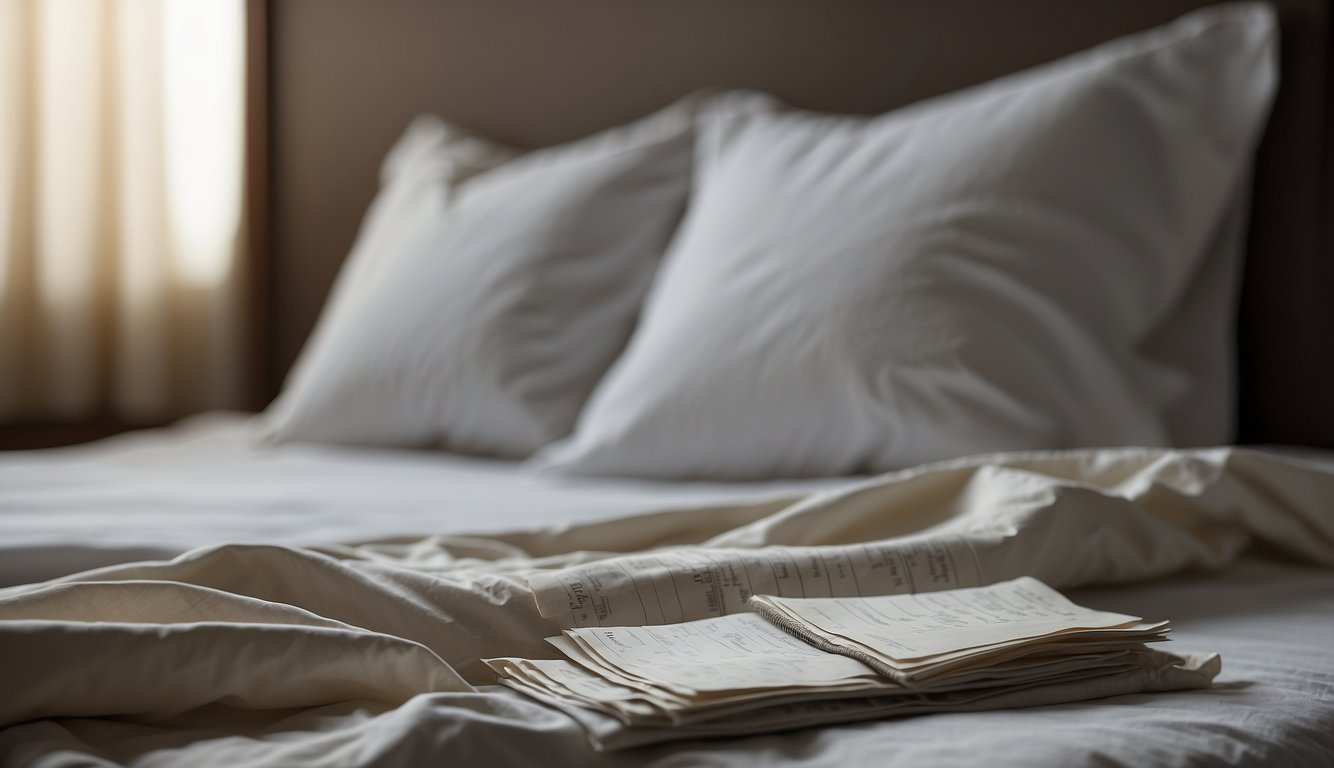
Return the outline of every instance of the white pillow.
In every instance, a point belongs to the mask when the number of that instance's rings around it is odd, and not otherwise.
[[[690,98],[636,123],[563,146],[537,151],[486,170],[514,153],[428,119],[413,126],[386,160],[384,183],[316,331],[301,356],[284,392],[267,413],[268,432],[275,439],[395,446],[437,446],[477,454],[522,457],[569,432],[586,397],[629,336],[653,272],[684,209],[692,174],[694,115],[705,98]]]
[[[570,473],[665,478],[740,479],[875,472],[958,455],[996,450],[1225,440],[1230,398],[1200,398],[1210,412],[1191,419],[1168,411],[1191,407],[1195,387],[1227,386],[1237,228],[1226,225],[1275,89],[1275,20],[1267,6],[1219,6],[1054,63],[872,119],[793,112],[716,116],[701,127],[696,197],[657,278],[635,337],[592,396],[571,439],[540,453],[538,466]],[[1165,327],[1181,311],[1199,339]],[[1224,239],[1223,257],[1209,255]]]

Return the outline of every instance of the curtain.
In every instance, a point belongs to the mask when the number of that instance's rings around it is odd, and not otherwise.
[[[243,240],[244,0],[0,0],[0,421],[74,421],[107,415],[129,422],[155,422],[199,410],[245,404],[243,263],[239,256]]]

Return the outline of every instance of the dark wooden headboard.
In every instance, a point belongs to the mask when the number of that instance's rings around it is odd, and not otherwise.
[[[412,115],[429,110],[515,145],[538,146],[568,140],[649,112],[690,90],[709,85],[761,88],[798,107],[870,114],[1021,69],[1178,16],[1208,2],[1175,0],[563,0],[255,0],[253,61],[262,64],[267,97],[252,123],[255,153],[252,221],[264,300],[261,334],[269,344],[265,394],[272,396],[300,348],[374,191],[377,165]],[[1327,142],[1331,132],[1331,0],[1277,0],[1282,23],[1282,86],[1259,157],[1238,340],[1241,360],[1240,441],[1334,446],[1334,157]]]

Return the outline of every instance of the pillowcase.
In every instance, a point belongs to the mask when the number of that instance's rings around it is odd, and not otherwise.
[[[747,479],[875,472],[981,451],[1225,440],[1229,398],[1195,398],[1195,389],[1229,381],[1229,349],[1239,227],[1228,223],[1275,88],[1275,20],[1264,5],[1216,7],[1032,70],[873,118],[795,112],[716,116],[701,127],[696,198],[655,283],[635,338],[590,399],[573,437],[540,453],[537,465],[558,472],[661,478]],[[1188,418],[1173,413],[1194,401],[1208,409]],[[1177,319],[1202,336],[1188,338],[1171,324]]]
[[[430,117],[416,122],[394,148],[384,164],[384,182],[317,327],[280,397],[265,415],[272,439],[405,447],[438,446],[469,453],[519,458],[568,433],[589,392],[627,340],[657,263],[684,209],[692,174],[694,117],[704,103],[716,106],[718,100],[698,95],[630,125],[572,143],[523,155],[473,137]],[[758,104],[758,99],[737,97],[738,103]]]

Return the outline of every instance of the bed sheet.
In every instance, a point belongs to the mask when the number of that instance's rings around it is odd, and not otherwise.
[[[254,422],[244,415],[219,413],[192,418],[171,428],[142,431],[70,448],[0,454],[0,586],[36,581],[110,564],[170,557],[203,544],[255,542],[301,546],[434,534],[486,533],[575,524],[659,510],[781,497],[851,483],[848,479],[726,484],[607,481],[539,476],[515,462],[492,461],[434,452],[355,449],[314,445],[263,445]]]
[[[378,711],[356,706],[324,708],[319,730],[289,730],[281,717],[244,736],[201,723],[198,728],[165,729],[74,718],[46,721],[0,730],[0,764],[48,767],[77,765],[418,766],[446,759],[452,764],[500,766],[794,766],[977,766],[1049,768],[1231,765],[1304,768],[1334,764],[1334,571],[1248,557],[1222,573],[1187,575],[1144,585],[1071,592],[1076,601],[1100,608],[1173,619],[1173,649],[1220,652],[1224,668],[1211,690],[1119,696],[1109,699],[1020,710],[932,715],[809,729],[749,738],[682,742],[607,754],[593,753],[576,724],[564,716],[500,687],[482,687],[478,693],[422,694],[398,708]]]
[[[22,724],[0,731],[0,763],[44,766],[102,764],[288,765],[419,765],[443,756],[465,765],[910,765],[915,767],[984,763],[997,766],[1334,765],[1334,569],[1301,564],[1260,544],[1219,572],[1194,571],[1124,586],[1070,591],[1075,600],[1096,607],[1174,621],[1173,650],[1219,652],[1224,668],[1212,690],[1136,695],[1035,709],[923,716],[727,740],[687,742],[609,754],[594,753],[570,719],[511,693],[488,687],[472,693],[420,693],[401,706],[375,709],[352,703],[303,712],[300,729],[296,713],[259,713],[245,726],[177,720],[169,730],[147,722],[66,718]],[[254,449],[244,421],[213,419],[66,451],[11,455],[0,462],[3,566],[24,581],[39,570],[72,570],[90,557],[132,559],[138,552],[174,551],[227,538],[286,543],[525,528],[598,521],[657,510],[782,496],[828,484],[666,487],[638,484],[566,484],[521,473],[514,466],[439,457],[293,447],[275,452]],[[887,524],[873,508],[860,508],[853,493],[845,506],[813,510],[829,543],[841,537],[836,521],[845,517],[859,526]],[[1088,552],[1116,547],[1110,539],[1097,543],[1040,535],[1052,561],[1080,561]],[[1063,521],[1087,506],[1063,507],[1058,496],[1031,501],[1041,520]],[[1331,549],[1322,492],[1293,501],[1325,521],[1312,536]],[[977,502],[997,473],[984,467],[967,487],[979,513],[995,505]],[[1164,504],[1162,490],[1136,484],[1133,494],[1152,510]],[[11,566],[10,556],[44,549],[56,562]],[[1095,456],[1080,470],[1120,476],[1115,464]],[[803,538],[790,516],[766,529]],[[1186,523],[1182,531],[1209,540],[1210,528]],[[1165,526],[1184,522],[1181,514],[1163,514]],[[1158,473],[1191,484],[1164,464]],[[1217,541],[1244,544],[1219,530]],[[1188,471],[1206,456],[1176,466]],[[1193,549],[1187,561],[1209,560]],[[1051,547],[1070,548],[1062,558]]]

